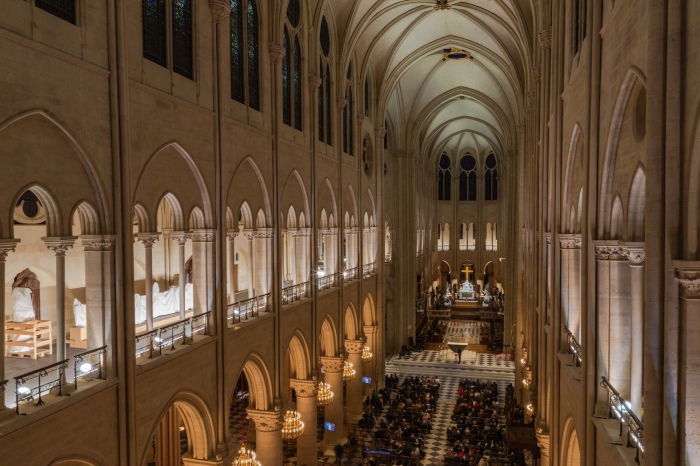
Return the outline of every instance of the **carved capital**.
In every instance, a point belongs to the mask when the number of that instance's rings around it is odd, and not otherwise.
[[[340,110],[347,105],[348,101],[348,99],[344,98],[338,98],[336,101],[336,106],[338,110]]]
[[[348,353],[361,353],[364,346],[364,342],[361,340],[345,340],[345,348]]]
[[[549,432],[539,427],[536,431],[536,436],[538,445],[540,448],[540,452],[542,456],[550,457],[550,437]]]
[[[266,411],[256,410],[248,408],[247,411],[248,418],[254,420],[256,432],[271,432],[282,429],[283,420],[280,411]]]
[[[253,236],[256,238],[272,238],[274,235],[274,229],[270,228],[259,228],[253,232]]]
[[[182,231],[173,231],[175,232],[171,232],[170,237],[178,243],[178,245],[183,246],[186,244],[187,240],[189,240],[190,236],[188,232]]]
[[[357,124],[358,128],[361,128],[366,118],[367,119],[369,118],[361,112],[358,112],[357,117]]]
[[[644,247],[643,243],[637,244],[628,244],[623,245],[623,249],[632,267],[640,267],[644,265],[645,259],[645,254]]]
[[[614,245],[596,245],[595,248],[596,259],[602,261],[613,261],[626,260],[627,258],[624,250],[620,246]]]
[[[151,248],[155,242],[159,240],[160,234],[158,233],[153,233],[148,232],[144,233],[140,233],[136,235],[136,239],[143,244],[145,248]]]
[[[321,364],[323,367],[325,372],[335,373],[342,372],[344,367],[344,359],[341,357],[321,357]]]
[[[84,251],[114,251],[115,247],[116,238],[113,236],[108,236],[91,235],[87,236],[80,236],[81,241]]]
[[[316,397],[318,390],[317,381],[315,380],[290,379],[290,386],[295,390],[297,397],[303,397],[305,398]]]
[[[540,47],[544,49],[545,50],[550,50],[551,48],[552,32],[550,28],[549,28],[542,30],[539,35]]]
[[[58,256],[65,255],[66,252],[73,247],[74,244],[77,237],[43,237],[42,239],[48,248],[53,251]]]
[[[534,102],[535,98],[535,91],[533,90],[529,90],[527,93],[528,100],[531,105]]]
[[[559,237],[560,245],[561,249],[581,249],[581,239],[580,235],[560,235]]]
[[[311,92],[314,92],[321,86],[322,82],[321,78],[316,76],[310,76],[308,79],[308,85]]]
[[[208,229],[197,229],[192,231],[191,238],[193,243],[198,242],[214,242],[215,236],[215,231]]]
[[[229,17],[231,8],[229,0],[209,0],[208,2],[210,10],[212,15],[212,19],[217,23],[222,23],[225,19]]]
[[[679,283],[680,287],[680,294],[683,299],[700,299],[700,262],[694,261],[673,261],[674,272],[675,276]]]
[[[525,134],[526,130],[526,125],[524,124],[518,124],[517,127],[517,133],[522,136],[523,135]]]
[[[0,239],[0,261],[5,261],[8,254],[14,251],[16,246],[20,241],[20,239]]]
[[[381,126],[376,126],[375,129],[375,133],[378,138],[383,139],[385,136],[387,132],[387,130],[385,127]]]
[[[545,240],[547,245],[551,245],[552,243],[552,233],[550,232],[545,232]]]
[[[365,325],[363,328],[365,335],[369,335],[377,333],[377,326],[375,325]]]
[[[539,66],[535,66],[537,67],[533,67],[532,72],[533,83],[539,83],[541,78],[541,67]]]
[[[286,53],[286,52],[283,46],[272,43],[268,43],[268,50],[270,61],[272,65],[280,65],[282,58]]]

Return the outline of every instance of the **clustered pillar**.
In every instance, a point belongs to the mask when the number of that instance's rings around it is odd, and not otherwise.
[[[343,437],[344,422],[343,415],[343,372],[344,360],[340,357],[321,357],[321,363],[324,369],[325,377],[325,382],[329,384],[331,390],[334,394],[333,401],[325,407],[325,421],[332,423],[335,427],[334,431],[325,429],[324,434],[323,445],[325,449],[329,449],[341,441]]]
[[[297,464],[302,465],[311,465],[316,464],[317,460],[317,384],[315,380],[306,380],[292,379],[290,383],[296,394],[297,406],[297,410],[301,416],[302,421],[305,425],[304,433],[296,440],[297,444]]]

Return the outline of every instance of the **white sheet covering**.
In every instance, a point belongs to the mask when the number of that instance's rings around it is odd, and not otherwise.
[[[166,292],[161,292],[158,283],[153,283],[153,315],[154,319],[158,317],[168,315],[179,312],[179,286],[171,286]],[[146,296],[134,294],[135,304],[135,322],[139,324],[146,321]],[[185,310],[193,309],[193,285],[188,283],[185,287]]]
[[[77,298],[74,300],[73,307],[74,319],[76,327],[86,327],[86,305],[81,303]]]
[[[13,288],[12,294],[13,302],[13,313],[12,322],[26,322],[35,320],[35,313],[32,302],[32,294],[30,289],[21,287]],[[9,352],[14,353],[27,352],[32,349],[28,347],[14,346],[9,348]],[[17,337],[14,337],[14,341],[27,341],[31,340],[31,336],[21,336]]]

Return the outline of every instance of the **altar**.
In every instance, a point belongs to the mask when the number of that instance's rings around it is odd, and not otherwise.
[[[456,301],[476,301],[476,298],[474,288],[471,282],[466,279],[462,284],[457,294]]]

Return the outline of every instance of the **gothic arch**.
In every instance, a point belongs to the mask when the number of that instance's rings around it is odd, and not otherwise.
[[[183,181],[177,184],[182,189],[177,192],[183,212],[196,205],[201,204],[204,215],[206,226],[210,228],[213,224],[213,217],[210,197],[206,183],[195,161],[179,143],[171,141],[158,148],[148,159],[144,165],[135,185],[134,194],[134,203],[141,203],[147,206],[153,203],[155,199],[160,199],[159,192],[168,192],[169,184],[168,179],[179,179]],[[151,171],[152,166],[155,167],[155,162],[162,157],[167,157],[168,153],[178,155],[174,157],[169,157],[167,161],[158,165],[157,174]],[[185,174],[189,174],[194,181],[195,190],[191,192],[186,189],[188,185]],[[163,172],[164,170],[170,173],[172,177]]]
[[[80,227],[80,235],[96,235],[100,234],[100,229],[99,216],[96,210],[88,201],[84,200],[78,203],[74,208],[71,217],[78,220]]]
[[[624,214],[621,199],[618,193],[615,198],[612,209],[611,216],[611,225],[610,238],[620,240],[624,238]]]
[[[580,466],[580,447],[576,430],[573,418],[569,417],[565,423],[562,438],[562,443],[561,464],[564,466]]]
[[[322,324],[319,336],[320,348],[321,356],[327,356],[331,357],[336,356],[338,349],[337,332],[335,324],[331,316],[327,314]]]
[[[242,371],[245,375],[249,386],[249,404],[250,408],[263,411],[270,409],[273,405],[272,384],[271,377],[266,365],[261,357],[255,353],[250,353],[242,367]]]
[[[189,230],[202,229],[206,228],[204,215],[202,211],[198,206],[194,206],[190,213],[188,223]]]
[[[576,123],[573,130],[567,156],[566,169],[562,191],[563,196],[562,205],[562,212],[566,212],[570,206],[571,198],[571,193],[574,176],[574,171],[576,155],[581,138],[582,132],[580,125]],[[574,224],[569,225],[569,230],[573,232]],[[566,229],[562,224],[562,230]]]
[[[273,219],[270,198],[264,178],[260,169],[251,156],[246,156],[238,165],[234,171],[229,185],[227,198],[230,205],[240,205],[243,201],[247,201],[252,211],[263,211],[265,215],[265,225],[269,225]],[[234,188],[235,187],[245,186],[250,188],[250,180],[257,179],[259,190],[249,189],[245,190],[245,195]]]
[[[93,466],[100,463],[85,459],[80,459],[75,457],[68,459],[60,459],[53,462],[48,466]]]
[[[305,218],[310,218],[309,213],[310,211],[308,198],[305,186],[300,174],[295,168],[289,175],[284,185],[280,199],[283,199],[284,204],[279,205],[282,212],[287,212],[289,208],[296,205],[300,212],[304,214]]]
[[[343,208],[347,215],[349,213],[351,220],[351,224],[345,227],[356,226],[355,219],[358,219],[358,211],[357,200],[352,185],[348,184],[346,188],[346,193],[343,197],[343,201],[344,205]]]
[[[288,346],[290,378],[297,379],[308,379],[311,369],[311,358],[307,342],[301,331],[297,329],[290,340]]]
[[[109,210],[105,189],[90,158],[78,141],[58,119],[47,111],[42,109],[31,109],[12,116],[0,122],[0,134],[8,146],[8,153],[23,154],[16,162],[21,163],[17,170],[6,170],[0,173],[0,182],[6,187],[16,187],[20,184],[41,185],[51,186],[57,196],[56,206],[66,204],[62,210],[69,211],[68,205],[75,205],[78,201],[73,193],[80,193],[79,196],[94,203],[99,221],[99,230],[111,232],[112,226],[111,216],[106,214]],[[65,144],[71,153],[77,157],[77,165],[71,158],[57,157],[64,169],[79,173],[78,166],[84,171],[88,184],[77,182],[80,178],[70,177],[70,195],[62,195],[62,189],[67,182],[51,177],[52,170],[41,170],[36,167],[45,167],[47,163],[53,163],[44,156],[47,152],[46,147],[40,147],[50,143],[53,153],[61,149],[60,145]],[[23,134],[35,134],[47,128],[58,133],[60,138],[45,138],[47,142],[38,139],[26,138]],[[66,225],[57,225],[59,231],[70,231],[70,218],[66,218]],[[18,175],[25,172],[36,178],[30,181]],[[12,131],[17,131],[19,137],[12,139]],[[0,158],[5,151],[0,146]],[[11,234],[13,222],[9,222],[9,228]],[[35,145],[35,151],[26,148]],[[52,234],[53,237],[61,234]]]
[[[170,192],[166,192],[161,198],[157,205],[156,212],[156,226],[160,225],[163,228],[169,228],[173,230],[180,231],[184,230],[184,216],[181,204],[176,195]],[[164,218],[158,218],[161,214]]]
[[[374,299],[371,293],[368,292],[363,304],[362,315],[362,325],[376,325],[376,309]]]
[[[646,187],[646,179],[643,167],[640,164],[635,173],[630,191],[628,206],[628,210],[627,241],[644,241],[644,235],[645,209]]]
[[[198,396],[189,392],[182,392],[177,394],[166,406],[159,416],[148,436],[149,440],[154,436],[162,419],[170,409],[175,409],[184,423],[188,438],[188,452],[193,459],[208,460],[215,451],[216,437],[213,419],[205,402]],[[148,450],[151,446],[148,441],[142,453],[140,464],[144,464]]]
[[[345,312],[344,319],[344,332],[346,340],[357,340],[360,333],[358,327],[358,317],[354,307],[351,302],[347,307]]]
[[[134,205],[134,220],[138,225],[138,232],[151,232],[150,220],[150,216],[145,206],[139,202]]]
[[[601,190],[599,198],[599,211],[598,218],[603,220],[598,225],[598,237],[602,238],[606,232],[610,231],[611,210],[612,208],[614,188],[614,177],[618,145],[622,124],[629,100],[636,83],[639,81],[642,86],[646,87],[646,79],[643,73],[637,67],[632,67],[627,72],[620,89],[609,127],[609,131],[604,156],[601,181]]]
[[[20,198],[26,191],[31,190],[36,196],[44,207],[46,214],[46,235],[50,237],[62,236],[61,232],[63,231],[62,226],[63,221],[59,205],[53,193],[43,186],[37,184],[33,184],[20,189],[13,199],[9,213],[8,224],[10,227],[10,238],[14,238],[14,214],[15,208]],[[70,233],[70,228],[67,232]]]

